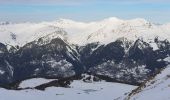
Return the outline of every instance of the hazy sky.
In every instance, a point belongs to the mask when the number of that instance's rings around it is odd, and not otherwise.
[[[100,20],[109,17],[116,17],[124,19],[143,18],[156,23],[165,23],[170,22],[170,0],[0,0],[0,21],[24,22],[29,21],[33,22],[36,21],[51,21],[55,20],[59,18],[66,18],[81,21],[91,21]]]

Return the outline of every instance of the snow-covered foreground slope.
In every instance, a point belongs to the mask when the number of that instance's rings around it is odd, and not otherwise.
[[[170,94],[169,96],[170,90],[170,65],[168,66],[167,67],[167,68],[162,71],[155,77],[147,82],[142,86],[137,88],[137,89],[133,91],[131,95],[126,99],[131,100],[170,100]]]
[[[143,19],[123,20],[116,18],[112,17],[112,18],[105,19],[100,21],[92,22],[79,22],[66,19],[61,19],[56,21],[50,22],[33,23],[5,24],[0,25],[0,42],[5,43],[3,44],[18,45],[23,45],[34,40],[47,35],[51,36],[51,38],[55,38],[59,35],[60,37],[64,38],[69,41],[69,43],[73,44],[84,45],[88,43],[97,42],[103,43],[106,44],[114,41],[120,38],[124,37],[130,40],[135,40],[139,38],[144,38],[144,40],[149,42],[153,40],[155,37],[159,37],[161,39],[170,39],[170,24],[159,25],[153,24]],[[59,34],[61,33],[59,32],[63,33],[65,34]],[[50,35],[48,34],[52,34],[52,36]]]
[[[125,93],[129,92],[133,89],[137,87],[135,86],[129,85],[117,83],[112,83],[101,81],[103,82],[98,82],[86,83],[82,81],[75,80],[72,84],[71,82],[70,88],[56,87],[50,87],[45,89],[45,91],[40,91],[35,89],[19,90],[8,90],[1,88],[0,89],[0,100],[9,100],[13,99],[18,100],[56,100],[113,100],[113,99],[125,94]],[[28,80],[24,82],[28,84],[33,84],[29,82],[34,80],[34,84],[37,80],[37,83],[40,83],[39,80],[44,80],[42,79],[31,79],[33,80]],[[45,82],[43,81],[42,81],[43,83]],[[46,79],[45,81],[47,81]]]

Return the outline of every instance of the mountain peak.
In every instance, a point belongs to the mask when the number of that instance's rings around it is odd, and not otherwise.
[[[124,21],[116,17],[110,17],[103,20],[106,21]]]
[[[126,20],[129,22],[136,24],[146,24],[151,23],[145,19],[141,18],[134,18],[136,19]]]
[[[137,21],[144,22],[148,22],[146,19],[142,18],[134,18],[136,19],[131,19],[131,21]]]
[[[58,21],[56,22],[75,22],[73,20],[69,19],[60,18],[56,20]]]

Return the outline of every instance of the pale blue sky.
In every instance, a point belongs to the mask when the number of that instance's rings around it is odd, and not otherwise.
[[[165,23],[170,22],[170,0],[0,0],[0,21],[24,22],[29,21],[33,22],[36,21],[51,21],[55,20],[59,18],[66,18],[81,21],[91,21],[100,20],[109,17],[117,17],[123,19],[144,18],[152,22],[159,23]]]

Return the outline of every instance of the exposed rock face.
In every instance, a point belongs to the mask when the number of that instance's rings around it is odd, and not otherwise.
[[[137,84],[142,82],[147,79],[148,75],[153,75],[156,70],[166,66],[166,65],[165,61],[160,60],[166,57],[170,54],[169,49],[170,47],[168,42],[166,41],[160,41],[156,44],[160,46],[158,50],[153,50],[149,43],[147,43],[140,39],[139,39],[132,43],[126,41],[118,40],[107,45],[103,45],[98,47],[96,50],[91,53],[90,54],[90,50],[86,50],[85,46],[82,54],[82,51],[81,53],[83,56],[82,61],[86,61],[84,63],[90,73],[93,74],[102,76],[106,76],[120,82],[123,82],[131,84]],[[87,45],[87,48],[89,48],[89,45]],[[90,56],[88,55],[91,54]]]
[[[154,43],[155,43],[158,49],[154,50],[150,44],[146,42],[141,39],[131,42],[125,39],[118,39],[117,41],[110,43],[106,45],[102,45],[98,43],[94,43],[88,44],[84,46],[74,46],[69,44],[64,40],[58,37],[51,40],[45,43],[42,37],[36,41],[28,43],[22,47],[18,48],[18,50],[14,49],[7,50],[7,48],[4,44],[0,44],[0,83],[5,84],[17,81],[26,79],[32,77],[62,78],[71,77],[76,75],[80,75],[84,73],[89,73],[100,77],[106,80],[108,79],[114,81],[122,82],[130,84],[135,84],[135,85],[139,84],[145,80],[146,80],[148,76],[154,74],[156,70],[164,67],[168,64],[163,59],[170,55],[170,44],[167,40],[163,41],[160,41],[156,38]]]
[[[8,51],[5,45],[1,43],[0,44],[0,84],[4,84],[9,83],[13,81],[13,73],[14,69],[13,68],[9,63],[8,61],[9,55]]]

